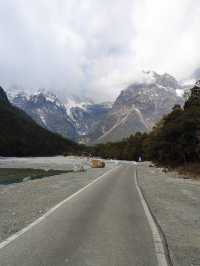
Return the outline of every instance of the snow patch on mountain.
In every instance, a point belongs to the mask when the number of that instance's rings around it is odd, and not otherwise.
[[[92,143],[99,142],[116,141],[124,138],[138,131],[144,132],[145,131],[149,131],[162,116],[170,112],[174,105],[183,103],[183,99],[178,96],[182,88],[177,80],[172,76],[166,73],[162,74],[159,74],[153,71],[143,71],[138,79],[121,92],[110,111],[102,122],[97,126],[95,131],[92,133],[90,138]]]
[[[68,98],[64,105],[67,113],[70,117],[71,116],[71,112],[72,108],[79,108],[85,110],[86,110],[87,103],[83,102],[79,102],[72,98]]]
[[[69,97],[64,103],[54,94],[43,89],[40,89],[31,94],[26,93],[18,90],[10,94],[10,100],[13,104],[22,109],[36,121],[40,125],[52,131],[60,134],[73,140],[78,141],[79,137],[87,135],[93,128],[97,123],[98,121],[102,119],[107,111],[111,108],[110,103],[100,104],[95,104],[89,99],[80,99],[77,97]]]

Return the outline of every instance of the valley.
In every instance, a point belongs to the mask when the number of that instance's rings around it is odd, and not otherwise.
[[[75,141],[89,144],[102,143],[110,141],[119,141],[137,132],[149,132],[155,124],[165,115],[169,113],[174,105],[178,104],[183,105],[183,98],[179,96],[181,91],[185,89],[174,77],[168,74],[164,74],[160,75],[153,71],[143,71],[143,79],[132,84],[123,90],[114,102],[94,103],[94,101],[89,99],[81,99],[76,97],[72,97],[64,101],[60,100],[55,94],[41,90],[34,94],[29,95],[24,92],[8,93],[9,98],[12,104],[22,109],[35,120],[38,124],[47,129]]]
[[[200,56],[199,49],[200,1],[184,0],[153,1],[125,0],[57,0],[53,1],[41,0],[5,0],[0,2],[0,218],[0,266],[200,266]]]

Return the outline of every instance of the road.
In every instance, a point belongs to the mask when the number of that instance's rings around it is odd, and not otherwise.
[[[62,204],[50,214],[18,237],[5,246],[0,246],[0,266],[6,266],[64,266],[157,266],[158,264],[151,230],[144,211],[134,180],[135,165],[122,165],[108,173],[86,188]]]

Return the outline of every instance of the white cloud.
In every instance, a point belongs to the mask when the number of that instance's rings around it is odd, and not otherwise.
[[[188,76],[195,67],[200,66],[200,56],[199,52],[200,36],[198,32],[200,20],[200,2],[197,0],[171,0],[165,1],[155,0],[139,1],[136,6],[135,15],[133,18],[137,36],[133,42],[133,46],[132,46],[136,53],[136,59],[135,63],[142,68],[150,68],[158,71],[171,73],[175,75],[179,78],[183,78],[184,76]]]
[[[115,98],[121,89],[135,79],[140,69],[154,69],[159,72],[168,72],[180,78],[187,76],[200,64],[200,54],[198,50],[200,43],[200,36],[198,32],[200,20],[200,4],[198,0],[133,0],[67,0],[57,0],[53,1],[43,0],[9,0],[0,2],[0,81],[3,86],[9,86],[16,84],[30,90],[32,88],[44,87],[55,91],[64,97],[70,94],[85,94],[99,100]]]

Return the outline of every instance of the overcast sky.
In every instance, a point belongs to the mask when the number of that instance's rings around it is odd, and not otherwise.
[[[200,0],[194,0],[27,0],[0,0],[0,83],[5,87],[16,85],[29,91],[38,88],[50,89],[65,97],[70,94],[85,95],[100,100],[113,99],[119,92],[123,88],[136,78],[140,70],[155,70],[161,73],[166,72],[174,74],[178,79],[188,77],[195,68],[200,66]]]

